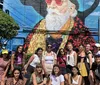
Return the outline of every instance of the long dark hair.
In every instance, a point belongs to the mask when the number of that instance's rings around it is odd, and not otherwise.
[[[34,53],[38,55],[38,51],[41,50],[43,51],[44,50],[40,47],[36,49],[38,50],[34,51],[36,52]]]
[[[65,55],[65,50],[63,48],[59,49],[59,51],[57,57],[62,57],[61,50],[63,50],[64,51],[64,55]]]
[[[19,59],[17,58],[19,53],[18,51],[19,47],[22,47],[22,52],[20,53],[23,57],[24,48],[23,50],[23,45],[19,45],[16,50],[15,53],[15,60]]]
[[[72,69],[75,68],[76,68],[78,72],[76,73],[79,75],[81,75],[78,67],[77,66],[73,66]],[[74,76],[73,72],[72,74],[72,78]]]
[[[57,75],[59,75],[57,76],[61,75],[61,73],[60,68],[58,64],[56,64],[53,66],[52,75],[55,75],[54,68],[54,67],[58,67],[59,69],[59,71]]]
[[[14,77],[14,73],[17,69],[19,71],[20,75],[19,74],[19,79],[23,79],[21,70],[18,68],[14,68],[13,72],[12,73],[12,77]]]

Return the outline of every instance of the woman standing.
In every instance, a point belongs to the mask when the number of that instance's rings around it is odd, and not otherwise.
[[[85,50],[86,48],[86,54],[87,60],[87,64],[88,74],[92,66],[92,64],[94,61],[93,55],[90,49],[91,49],[91,48],[90,44],[87,44]]]
[[[6,83],[4,84],[7,85],[25,85],[25,83],[24,83],[22,75],[20,69],[16,68],[15,68],[12,73],[12,77],[7,79]]]
[[[67,55],[67,67],[70,71],[71,74],[71,71],[72,67],[77,65],[77,54],[73,49],[73,45],[70,41],[67,45],[67,50],[68,48]]]
[[[82,45],[79,47],[78,60],[78,67],[82,76],[84,80],[85,85],[89,85],[88,72],[87,73],[86,60],[86,56],[85,49]]]
[[[32,75],[32,82],[33,84],[31,85],[46,85],[47,79],[43,73],[43,69],[41,64],[38,64],[36,67],[36,69],[34,73]]]
[[[8,55],[8,50],[4,49],[6,50],[2,50],[2,53],[0,59],[0,81],[1,85],[4,83],[5,77],[7,73],[10,63],[9,54]]]
[[[61,73],[60,71],[60,67],[58,65],[54,65],[53,67],[52,74],[50,76],[50,80],[48,85],[64,85],[64,77]]]
[[[65,78],[65,82],[67,85],[68,81],[68,75],[69,71],[66,66],[67,57],[66,56],[65,52],[63,48],[61,48],[58,53],[57,58],[57,62],[60,68],[62,74],[63,74]]]
[[[47,51],[44,52],[43,55],[42,61],[44,70],[47,75],[51,74],[53,67],[54,64],[57,63],[57,58],[56,53],[52,51],[52,46],[49,44],[47,47]]]
[[[80,74],[79,70],[75,65],[72,69],[72,73],[69,77],[69,85],[81,85],[82,83],[82,76]]]
[[[23,46],[21,45],[20,44],[17,48],[16,52],[13,52],[11,58],[11,68],[13,72],[14,67],[19,67],[17,68],[23,69],[23,67],[25,63],[25,52],[23,50]]]
[[[66,74],[66,63],[67,57],[66,56],[63,48],[61,48],[58,53],[57,58],[57,62],[60,67],[61,71],[61,72],[63,75]]]

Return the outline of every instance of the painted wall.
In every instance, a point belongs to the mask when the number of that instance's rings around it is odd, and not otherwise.
[[[44,18],[45,18],[45,17],[47,13],[46,9],[46,5],[45,0],[4,0],[3,10],[5,10],[3,11],[9,10],[9,15],[13,17],[20,27],[19,34],[13,39],[8,42],[7,47],[10,50],[15,49],[16,46],[20,44],[24,44],[24,40],[27,36],[29,34],[30,30],[32,30],[37,23]],[[94,10],[93,8],[93,12],[92,12],[86,17],[85,22],[85,26],[86,26],[92,30],[98,30],[98,18],[100,14],[100,10],[99,12],[100,6],[100,2],[99,4]],[[91,7],[95,0],[78,0],[79,4],[79,8],[78,11],[82,12]],[[96,42],[98,39],[97,35],[96,38],[94,35]],[[15,42],[16,40],[16,44]]]

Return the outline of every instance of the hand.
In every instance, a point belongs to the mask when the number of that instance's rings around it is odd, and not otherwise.
[[[89,75],[92,79],[93,83],[94,81],[94,76],[92,70],[90,70]]]
[[[2,77],[1,81],[4,82],[5,80],[5,76],[3,74]]]
[[[14,67],[11,67],[11,71],[15,70],[14,69]]]
[[[25,51],[24,53],[23,51],[23,55],[26,55]]]
[[[25,75],[27,72],[27,70],[25,70],[24,73]]]
[[[24,65],[24,69],[27,70],[28,65],[26,65],[28,64]]]

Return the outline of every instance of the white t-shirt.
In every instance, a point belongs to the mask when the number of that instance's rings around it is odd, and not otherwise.
[[[32,62],[30,64],[31,66],[36,67],[37,64],[41,62],[40,61],[39,57],[35,54],[34,55],[33,54],[34,58]]]
[[[57,77],[56,77],[52,75],[50,75],[51,83],[53,85],[60,85],[61,82],[64,82],[64,77],[65,76],[61,75]]]

